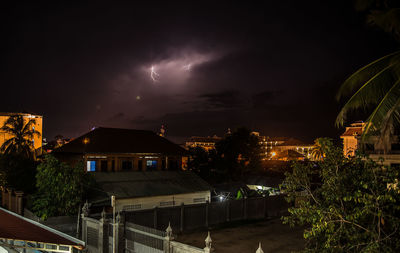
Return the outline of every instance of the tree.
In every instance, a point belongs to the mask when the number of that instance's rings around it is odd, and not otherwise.
[[[323,160],[323,159],[325,156],[324,150],[323,150],[327,143],[328,143],[332,140],[329,138],[319,138],[314,141],[314,146],[311,151],[311,154],[314,160]]]
[[[363,141],[368,134],[380,135],[378,145],[386,152],[390,143],[390,137],[394,132],[395,127],[399,125],[400,121],[400,51],[396,51],[381,58],[361,68],[349,77],[342,85],[337,94],[338,101],[343,97],[351,95],[350,99],[344,105],[337,117],[336,122],[337,126],[342,126],[346,119],[347,114],[353,110],[371,108],[375,106],[367,120],[363,135]],[[370,12],[368,16],[368,23],[379,27],[385,31],[392,33],[395,38],[400,42],[400,8],[395,8],[392,1],[358,1],[356,6],[359,11]]]
[[[384,167],[381,163],[377,163],[362,157],[348,158],[344,157],[341,149],[328,142],[321,147],[326,156],[323,161],[315,163],[294,163],[292,173],[287,173],[282,187],[285,191],[289,202],[296,201],[296,205],[288,209],[289,215],[283,218],[284,223],[288,223],[292,225],[305,225],[304,236],[307,242],[305,252],[400,252],[400,189],[398,184],[399,176],[398,168],[390,167]]]
[[[8,188],[12,188],[29,194],[35,192],[35,180],[31,180],[35,178],[37,162],[22,155],[14,154],[2,154],[0,157],[0,186]]]
[[[1,128],[1,130],[10,135],[11,135],[11,139],[6,140],[0,148],[0,150],[6,154],[18,154],[23,155],[27,157],[34,157],[34,147],[32,139],[36,136],[40,138],[40,133],[36,130],[33,129],[33,125],[36,123],[34,119],[30,119],[25,123],[22,115],[12,115],[6,120]]]
[[[245,128],[239,128],[234,132],[227,136],[216,144],[216,148],[218,160],[216,162],[216,167],[219,172],[226,175],[231,179],[235,179],[242,178],[246,172],[253,171],[261,169],[261,148],[258,137]]]
[[[37,193],[34,198],[33,205],[33,211],[41,218],[46,219],[51,216],[68,215],[77,214],[79,206],[82,202],[92,179],[89,174],[85,172],[83,164],[79,164],[75,166],[70,166],[58,160],[53,155],[46,155],[43,163],[40,164],[37,168],[36,183],[37,189]]]
[[[211,174],[211,172],[214,166],[215,156],[215,150],[211,149],[210,151],[206,151],[206,150],[200,147],[195,147],[193,148],[189,148],[190,158],[188,165],[188,168],[193,171],[197,174],[202,178],[206,180],[208,180]]]

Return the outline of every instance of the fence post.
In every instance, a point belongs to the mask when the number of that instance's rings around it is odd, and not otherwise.
[[[124,225],[125,224],[124,219],[124,215],[121,216],[120,212],[119,211],[116,220],[116,242],[116,252],[120,253],[124,253],[125,251],[125,247],[124,249],[125,243],[125,238],[124,234],[125,230]]]
[[[171,242],[174,238],[173,239],[172,229],[170,225],[170,221],[169,224],[166,230],[166,234],[164,242],[164,253],[170,253],[171,249],[170,244],[170,240]]]
[[[232,200],[227,200],[226,203],[226,221],[229,222],[230,220],[230,201]]]
[[[266,204],[267,198],[266,194],[263,198],[263,203],[264,217],[265,219],[268,215],[267,214],[267,205]]]
[[[12,189],[7,189],[8,193],[8,210],[13,211],[12,206]]]
[[[20,191],[15,191],[16,201],[16,208],[15,212],[19,214],[19,215],[23,215],[23,198],[24,192]]]
[[[243,210],[244,220],[247,220],[247,198],[248,197],[244,196],[243,201]]]
[[[208,235],[205,240],[205,245],[206,247],[204,249],[204,253],[210,253],[214,252],[214,249],[212,247],[212,241],[209,230],[208,232]]]
[[[158,216],[157,211],[157,206],[154,207],[153,218],[153,224],[155,229],[157,229],[157,214]]]
[[[209,223],[209,202],[207,199],[205,209],[205,223],[207,224],[205,224],[208,229]]]
[[[261,246],[261,242],[259,242],[259,246],[257,250],[256,249],[256,253],[264,253],[264,251],[263,251]]]
[[[108,227],[109,223],[106,218],[106,214],[104,208],[101,214],[102,219],[101,217],[99,224],[99,234],[98,239],[99,237],[98,244],[99,244],[97,248],[99,253],[105,253],[109,251],[109,238]]]
[[[183,232],[184,228],[184,204],[182,201],[181,205],[181,209],[180,212],[181,210],[180,225],[180,231]]]

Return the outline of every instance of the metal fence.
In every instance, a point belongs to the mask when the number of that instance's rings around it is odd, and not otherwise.
[[[235,200],[191,205],[182,205],[173,207],[157,208],[147,210],[133,211],[129,211],[125,212],[125,217],[126,221],[148,227],[152,227],[158,229],[165,229],[170,223],[174,231],[187,231],[202,228],[206,228],[232,221],[236,221],[256,219],[261,219],[269,217],[277,217],[286,212],[289,206],[285,200],[283,195]]]
[[[127,222],[125,224],[125,252],[131,253],[135,252],[152,253],[164,253],[164,243],[166,235],[166,232],[143,226]]]

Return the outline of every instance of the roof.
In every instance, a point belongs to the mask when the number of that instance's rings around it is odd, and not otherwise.
[[[44,117],[41,115],[40,115],[32,113],[22,112],[23,113],[15,112],[0,112],[0,116],[12,116],[16,115],[27,116]]]
[[[163,137],[159,136],[152,131],[128,129],[108,128],[99,127],[73,140],[59,148],[56,149],[52,152],[59,153],[150,153],[173,154],[177,154],[182,155],[186,153],[186,150]]]
[[[205,137],[193,136],[186,142],[204,142],[211,143],[215,142],[214,143],[219,141],[223,138],[215,136],[211,137]]]
[[[97,196],[96,199],[107,198],[114,195],[118,198],[128,198],[147,197],[165,195],[181,194],[211,190],[212,187],[199,177],[193,173],[188,171],[153,171],[151,172],[101,172],[94,172],[93,175],[100,188],[104,191],[103,196]]]
[[[363,127],[350,127],[346,128],[346,131],[340,136],[350,136],[361,135],[363,130]]]
[[[291,159],[300,158],[306,157],[305,156],[294,150],[290,150],[289,148],[289,150],[285,150],[281,152],[278,153],[277,157],[282,158],[287,158]]]
[[[299,140],[294,138],[288,137],[282,137],[278,138],[270,139],[273,141],[279,141],[284,143],[281,143],[276,146],[311,146],[314,144],[307,144],[302,141]]]
[[[79,248],[83,247],[86,244],[84,242],[75,238],[39,223],[31,220],[9,211],[2,208],[0,208],[0,238],[16,240],[21,241],[26,241],[37,242],[47,244],[58,244],[78,247]]]

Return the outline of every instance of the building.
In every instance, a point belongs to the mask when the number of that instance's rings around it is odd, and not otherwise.
[[[4,209],[0,207],[0,252],[58,252],[70,253],[75,252],[81,252],[85,247],[85,242],[46,226]]]
[[[206,201],[210,201],[211,193],[210,194],[211,186],[199,177],[193,173],[188,171],[148,171],[144,172],[131,172],[109,173],[101,173],[95,172],[93,174],[98,185],[102,189],[94,192],[94,198],[90,199],[91,207],[110,207],[111,201],[111,196],[115,196],[116,211],[128,211],[150,209],[157,207],[166,207],[206,203]]]
[[[215,149],[215,144],[221,140],[222,138],[215,135],[211,137],[210,136],[206,137],[192,136],[185,144],[186,149],[197,147],[200,147],[208,151],[212,149]]]
[[[386,151],[384,151],[382,146],[379,143],[379,136],[370,136],[364,141],[361,140],[365,124],[363,121],[359,121],[350,125],[350,127],[346,127],[345,132],[340,136],[343,140],[343,152],[345,156],[355,156],[355,153],[358,149],[370,157],[373,161],[378,161],[383,158],[383,164],[388,165],[400,165],[400,143],[399,136],[391,136],[389,145]]]
[[[56,149],[52,152],[56,157],[62,161],[72,164],[81,161],[85,163],[87,171],[107,172],[118,171],[142,171],[165,170],[179,170],[186,169],[187,161],[186,150],[164,138],[150,131],[112,128],[105,128],[99,127],[83,135]]]
[[[23,117],[24,121],[26,122],[31,119],[35,119],[35,123],[32,127],[32,128],[40,133],[40,136],[35,136],[32,140],[34,149],[40,151],[40,150],[42,146],[42,139],[43,121],[43,117],[39,115],[26,113],[0,113],[0,128],[3,126],[7,119],[11,116],[19,115]],[[0,147],[2,146],[4,142],[13,137],[6,133],[0,129]]]
[[[355,151],[359,148],[359,140],[365,126],[365,122],[359,121],[350,125],[350,127],[346,127],[346,129],[344,133],[339,137],[343,139],[343,152],[344,156],[353,156],[355,155]]]
[[[311,152],[314,146],[313,144],[308,144],[301,141],[297,139],[289,137],[275,137],[259,136],[260,140],[260,144],[263,151],[263,159],[266,160],[274,159],[283,160],[300,160],[305,158],[312,159]]]

